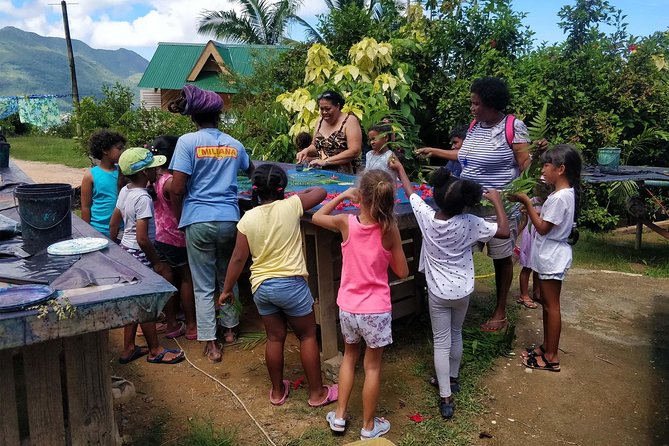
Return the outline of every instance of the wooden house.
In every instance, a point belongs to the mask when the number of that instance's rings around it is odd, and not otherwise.
[[[237,91],[232,83],[225,81],[223,74],[232,73],[243,76],[251,75],[256,64],[289,49],[283,46],[236,44],[223,44],[211,40],[205,44],[169,43],[160,43],[138,85],[140,89],[140,101],[143,108],[160,108],[166,110],[169,102],[179,97],[181,90],[185,84],[191,83],[203,89],[214,91],[220,94],[224,101],[225,107],[229,108],[231,98]]]

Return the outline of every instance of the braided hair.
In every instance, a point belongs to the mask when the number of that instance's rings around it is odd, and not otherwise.
[[[285,171],[280,167],[270,164],[263,164],[256,168],[251,176],[252,188],[252,203],[254,207],[260,204],[260,201],[271,201],[284,199],[284,194],[288,183],[288,179]]]

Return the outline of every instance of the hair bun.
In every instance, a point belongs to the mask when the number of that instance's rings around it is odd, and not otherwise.
[[[430,178],[428,184],[436,188],[442,187],[448,183],[451,178],[451,173],[447,168],[442,167],[434,172]]]
[[[466,206],[471,207],[477,205],[481,201],[482,195],[482,188],[479,184],[469,180],[460,180],[461,184],[461,191],[463,200]]]

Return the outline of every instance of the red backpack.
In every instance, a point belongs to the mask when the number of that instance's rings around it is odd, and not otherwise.
[[[510,114],[505,116],[505,130],[506,140],[509,146],[509,147],[513,148],[513,143],[515,132],[514,125],[516,117]],[[470,124],[468,130],[469,134],[477,122],[475,118]]]

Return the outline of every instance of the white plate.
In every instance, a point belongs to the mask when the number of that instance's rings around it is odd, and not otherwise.
[[[109,240],[105,238],[83,237],[85,238],[80,238],[62,241],[51,245],[47,248],[47,252],[52,255],[74,255],[92,252],[100,250],[108,246]]]

